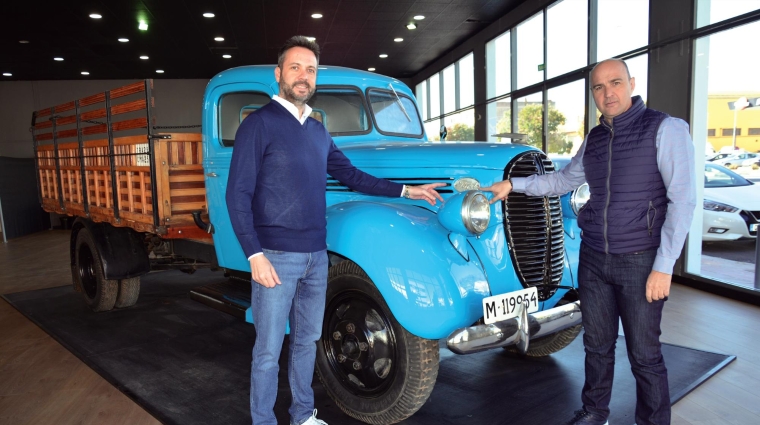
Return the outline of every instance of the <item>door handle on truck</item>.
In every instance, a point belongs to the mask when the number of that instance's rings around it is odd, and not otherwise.
[[[211,177],[218,177],[218,175],[214,172],[210,172],[206,174],[206,176]]]

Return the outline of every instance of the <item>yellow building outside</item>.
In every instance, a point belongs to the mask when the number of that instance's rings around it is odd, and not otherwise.
[[[749,99],[760,97],[760,93],[727,93],[723,94],[708,94],[708,141],[716,152],[722,148],[733,146],[733,138],[735,111],[729,108],[729,102],[733,102],[742,97]],[[760,152],[760,107],[736,111],[736,147],[751,152]]]

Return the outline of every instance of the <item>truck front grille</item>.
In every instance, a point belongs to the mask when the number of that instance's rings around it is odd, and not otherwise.
[[[523,287],[537,286],[540,300],[546,300],[554,294],[561,281],[564,267],[564,232],[561,205],[559,196],[528,196],[524,194],[513,192],[509,196],[503,206],[505,232],[512,260]],[[541,152],[527,152],[517,157],[507,165],[503,178],[526,177],[536,174],[554,173],[554,164]]]

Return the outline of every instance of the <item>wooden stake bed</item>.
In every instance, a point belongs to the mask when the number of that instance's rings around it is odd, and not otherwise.
[[[192,212],[200,211],[203,218],[208,216],[202,160],[202,135],[198,133],[173,133],[151,134],[147,122],[152,122],[150,110],[153,106],[152,79],[125,87],[36,112],[33,117],[34,138],[40,200],[45,211],[74,216],[86,217],[97,222],[106,222],[118,227],[130,227],[139,232],[155,233],[165,238],[204,239],[211,243],[210,235],[195,225]],[[144,110],[147,117],[114,122],[112,116]],[[109,105],[112,99],[131,95],[143,97],[118,105]],[[115,137],[114,132],[141,129],[146,130],[143,134]],[[106,132],[107,138],[83,141],[84,136]],[[80,111],[83,106],[94,105],[101,102],[106,102],[105,108]],[[74,113],[66,116],[59,115],[67,110]],[[77,128],[60,130],[59,127],[73,126]],[[42,129],[53,129],[49,132],[38,134]],[[105,117],[107,121],[91,121]]]

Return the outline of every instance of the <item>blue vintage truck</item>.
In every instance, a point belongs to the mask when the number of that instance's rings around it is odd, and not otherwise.
[[[437,378],[440,340],[459,355],[500,347],[530,356],[546,356],[568,346],[580,332],[581,314],[575,288],[580,233],[575,220],[580,202],[572,193],[561,197],[532,197],[514,193],[504,202],[489,204],[490,195],[477,189],[507,178],[555,172],[553,163],[540,150],[519,144],[482,142],[432,142],[427,139],[412,91],[400,81],[373,73],[338,67],[320,66],[311,115],[325,125],[337,144],[357,167],[371,174],[409,185],[444,182],[439,191],[446,202],[433,207],[421,201],[369,196],[354,192],[329,176],[326,189],[328,238],[330,264],[323,334],[318,344],[317,372],[329,395],[346,414],[370,424],[394,424],[415,413],[428,399]],[[224,71],[211,79],[203,96],[202,133],[160,133],[154,122],[153,82],[148,80],[36,112],[32,120],[41,203],[47,211],[75,217],[71,235],[71,267],[74,286],[94,311],[126,308],[138,301],[140,276],[152,270],[177,269],[189,272],[201,267],[221,268],[231,279],[191,291],[193,298],[250,320],[250,268],[232,229],[224,197],[236,130],[244,117],[265,104],[279,91],[272,66],[245,66]]]

